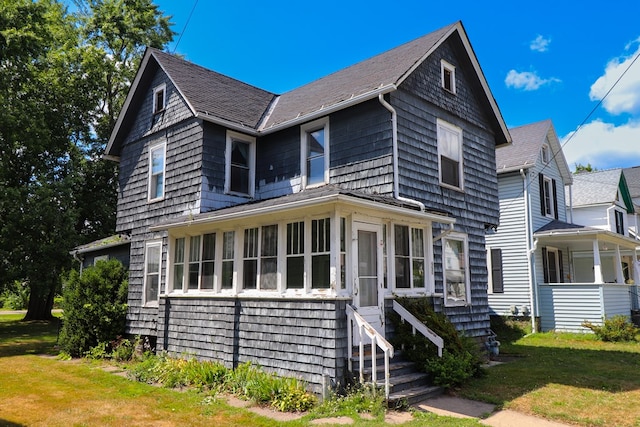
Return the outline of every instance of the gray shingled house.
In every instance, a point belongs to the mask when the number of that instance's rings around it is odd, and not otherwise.
[[[600,325],[603,319],[616,315],[630,316],[632,308],[637,308],[637,287],[632,284],[637,275],[634,263],[638,241],[630,237],[626,214],[634,211],[621,170],[573,175],[569,169],[552,122],[546,120],[511,129],[512,144],[497,149],[497,164],[500,204],[500,223],[496,233],[486,237],[489,266],[489,304],[492,314],[504,316],[530,316],[535,329],[584,332],[589,330],[581,326],[584,320]]]
[[[249,360],[277,373],[304,378],[316,392],[330,381],[341,382],[347,373],[349,352],[366,331],[383,348],[392,331],[387,318],[396,296],[427,297],[465,333],[482,340],[489,328],[485,231],[499,223],[495,149],[511,139],[462,25],[458,22],[279,96],[154,49],[147,50],[106,149],[106,156],[120,163],[117,232],[129,234],[131,246],[128,333],[155,338],[158,350],[219,360],[231,367]]]

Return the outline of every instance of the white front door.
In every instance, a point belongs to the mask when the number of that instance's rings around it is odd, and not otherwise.
[[[354,304],[359,314],[380,333],[384,336],[384,299],[382,261],[383,251],[382,229],[380,225],[355,222],[354,227],[354,253],[357,262],[354,266]]]

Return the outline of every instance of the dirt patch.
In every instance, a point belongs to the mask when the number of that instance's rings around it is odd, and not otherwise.
[[[339,425],[350,425],[354,423],[354,421],[351,417],[341,416],[339,417],[331,417],[312,420],[309,424],[316,425],[330,424]]]
[[[385,423],[390,424],[401,424],[412,421],[413,417],[410,412],[390,411],[385,414]]]
[[[240,399],[232,395],[221,395],[221,399],[225,400],[228,405],[239,408],[244,408],[256,414],[278,421],[283,421],[281,422],[296,420],[303,417],[306,413],[301,413],[281,412],[267,407],[263,407],[255,405],[252,402]]]

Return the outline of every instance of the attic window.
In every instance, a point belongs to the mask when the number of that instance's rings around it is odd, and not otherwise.
[[[541,151],[542,162],[546,164],[547,163],[550,161],[549,150],[549,149],[548,145],[543,145]]]
[[[162,84],[154,89],[153,96],[153,113],[155,114],[164,110],[166,105],[166,95],[165,97],[166,89],[166,85]]]
[[[455,74],[455,67],[444,60],[441,60],[441,75],[442,87],[446,90],[454,94],[456,93]]]

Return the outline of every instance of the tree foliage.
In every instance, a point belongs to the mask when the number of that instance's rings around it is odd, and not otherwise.
[[[577,174],[585,172],[591,172],[598,171],[598,168],[588,163],[584,165],[580,163],[575,163],[575,169],[574,174]]]
[[[100,159],[145,47],[150,46],[161,48],[173,38],[169,21],[150,0],[90,0],[78,3],[78,12],[70,13],[59,0],[0,0],[0,105],[4,106],[0,119],[0,287],[15,280],[26,282],[31,289],[27,319],[45,319],[50,317],[54,294],[60,287],[60,273],[72,267],[69,252],[76,245],[107,236],[114,232],[117,192],[117,164]]]
[[[120,262],[114,259],[109,261],[99,261],[96,266],[85,269],[81,274],[76,271],[72,270],[64,286],[63,295],[64,324],[60,334],[60,347],[69,354],[76,357],[84,355],[86,351],[100,343],[111,342],[120,335],[124,334],[124,328],[126,319],[128,282],[126,270]]]

